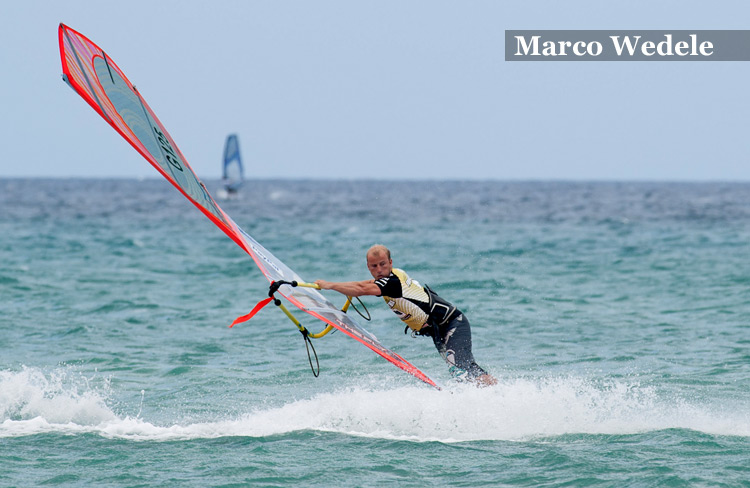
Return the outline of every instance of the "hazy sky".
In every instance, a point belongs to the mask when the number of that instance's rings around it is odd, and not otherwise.
[[[503,31],[529,29],[749,29],[750,2],[742,1],[440,1],[317,1],[77,0],[58,1],[4,0],[0,6],[0,92],[2,96],[0,177],[23,176],[159,177],[155,170],[61,80],[57,28],[61,21],[87,36],[105,50],[133,82],[171,134],[199,177],[218,178],[224,139],[231,131],[238,134],[248,177],[501,179],[691,180],[750,181],[750,119],[750,62],[505,62]]]

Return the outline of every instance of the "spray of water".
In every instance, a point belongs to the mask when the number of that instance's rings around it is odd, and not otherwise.
[[[50,432],[94,432],[106,437],[156,441],[234,436],[262,437],[304,431],[325,431],[357,436],[424,442],[459,442],[485,440],[521,440],[575,434],[625,435],[672,428],[689,429],[715,435],[750,436],[750,410],[747,405],[694,404],[682,399],[660,395],[654,388],[619,380],[604,381],[572,377],[502,379],[496,387],[480,389],[465,385],[455,385],[443,391],[415,386],[402,387],[366,386],[321,393],[275,407],[257,407],[235,418],[183,424],[158,425],[140,417],[147,394],[142,390],[136,416],[119,415],[108,405],[111,393],[108,381],[93,382],[64,368],[51,372],[25,367],[19,371],[0,371],[0,437],[19,436]]]

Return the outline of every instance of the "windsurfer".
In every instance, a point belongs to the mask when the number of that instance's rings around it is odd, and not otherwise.
[[[413,335],[423,335],[430,336],[441,355],[450,366],[450,373],[458,379],[466,379],[482,386],[495,385],[497,381],[476,363],[473,357],[470,324],[464,314],[453,305],[440,297],[428,287],[411,278],[402,270],[393,267],[390,251],[384,245],[371,246],[366,255],[368,269],[374,278],[370,280],[345,282],[314,281],[322,289],[330,289],[351,297],[369,296],[382,296],[389,306],[407,326],[406,330],[411,329]]]

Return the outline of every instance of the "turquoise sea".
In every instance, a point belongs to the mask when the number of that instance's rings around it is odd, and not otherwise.
[[[385,345],[416,365],[444,388],[437,392],[339,332],[314,341],[320,360],[320,378],[313,377],[301,335],[278,309],[268,306],[251,321],[231,329],[227,326],[266,296],[268,285],[250,258],[164,180],[0,179],[0,486],[360,487],[487,486],[718,487],[750,486],[750,183],[248,181],[238,199],[219,203],[237,223],[305,279],[356,280],[369,278],[363,254],[373,242],[390,246],[395,264],[458,305],[471,320],[476,361],[499,379],[498,386],[482,389],[454,383],[429,339],[404,335],[401,323],[377,297],[365,298],[373,321],[359,321]],[[323,327],[300,313],[303,323],[315,332]],[[330,300],[343,304],[342,297],[327,291]],[[214,196],[219,182],[208,181]]]

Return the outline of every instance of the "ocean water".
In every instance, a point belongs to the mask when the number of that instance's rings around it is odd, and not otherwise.
[[[373,320],[362,325],[444,387],[437,392],[338,332],[314,342],[320,361],[320,378],[313,377],[302,337],[275,306],[231,330],[228,325],[266,296],[267,283],[247,256],[164,180],[1,179],[0,192],[0,486],[333,486],[614,486],[750,486],[750,183],[723,183],[275,181],[248,181],[239,199],[219,203],[236,222],[306,279],[356,280],[369,278],[363,254],[373,242],[390,246],[395,264],[455,303],[471,318],[476,361],[498,378],[498,386],[482,389],[454,383],[429,339],[405,336],[400,322],[377,297],[365,298]],[[323,327],[302,315],[302,322],[314,332]],[[214,195],[219,182],[207,182]]]

